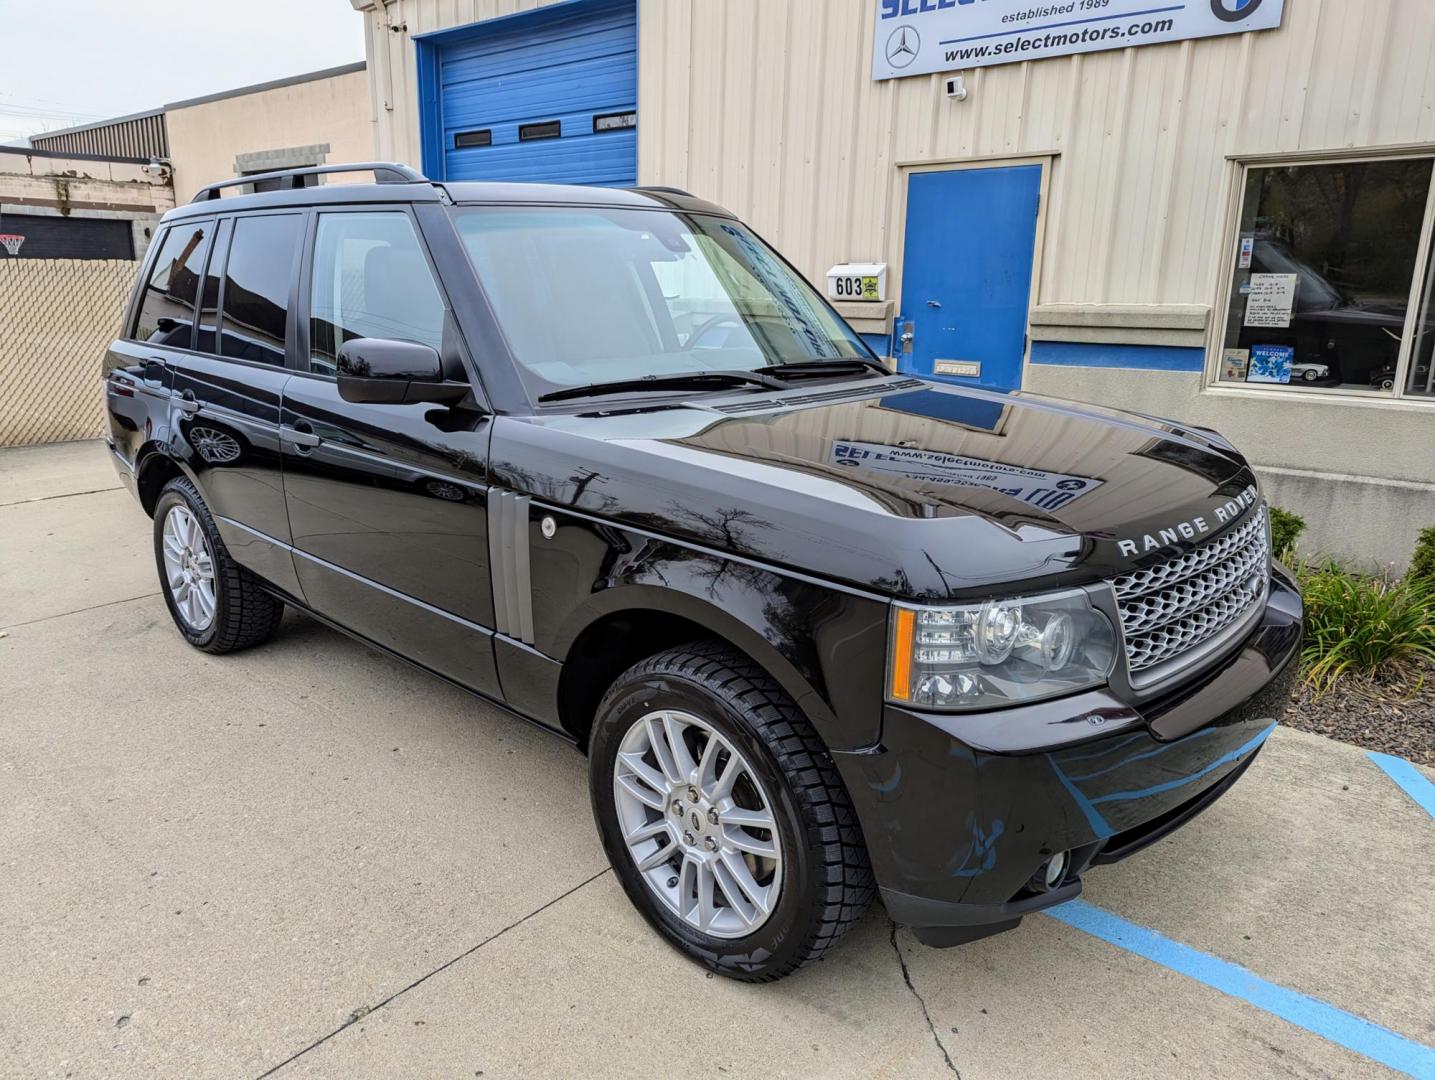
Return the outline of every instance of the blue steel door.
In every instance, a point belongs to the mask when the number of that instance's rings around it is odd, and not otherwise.
[[[909,175],[901,305],[898,323],[899,369],[936,380],[1005,391],[1020,388],[1024,356],[1041,182],[1041,165],[1017,166],[913,173]],[[901,334],[910,326],[909,352]]]

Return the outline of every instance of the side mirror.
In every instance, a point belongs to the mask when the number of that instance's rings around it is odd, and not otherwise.
[[[337,356],[337,381],[341,399],[353,403],[392,404],[426,403],[455,404],[467,397],[472,389],[467,382],[447,381],[443,378],[442,365],[438,352],[427,345],[395,340],[360,338],[343,343]]]

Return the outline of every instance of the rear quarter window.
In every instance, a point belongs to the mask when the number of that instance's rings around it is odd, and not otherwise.
[[[181,348],[190,348],[195,315],[195,302],[198,284],[214,227],[213,220],[194,223],[182,223],[171,226],[160,239],[160,249],[141,291],[136,322],[130,337],[134,340]]]

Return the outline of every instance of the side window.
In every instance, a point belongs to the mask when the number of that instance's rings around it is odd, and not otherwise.
[[[196,291],[213,228],[213,221],[172,225],[164,236],[150,276],[143,289],[133,339],[181,348],[189,348],[194,320]]]
[[[303,218],[292,214],[244,217],[236,218],[222,285],[220,332],[220,352],[222,356],[283,366],[285,362],[288,303]]]
[[[405,213],[382,211],[322,214],[319,218],[315,245],[311,306],[311,371],[328,375],[335,374],[338,349],[347,341],[363,337],[402,340],[441,348],[446,309],[409,217]]]

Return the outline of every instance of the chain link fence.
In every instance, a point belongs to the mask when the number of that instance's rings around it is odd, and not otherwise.
[[[97,438],[104,432],[104,414],[100,382],[101,363],[106,347],[118,333],[124,309],[139,263],[131,261],[0,258],[0,447]]]

